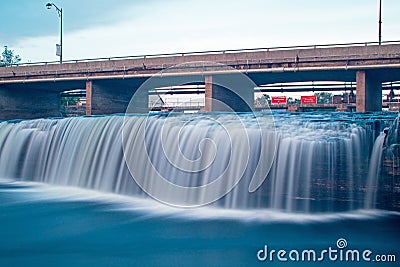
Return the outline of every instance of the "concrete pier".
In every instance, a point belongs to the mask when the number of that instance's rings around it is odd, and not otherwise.
[[[357,71],[356,74],[356,112],[367,112],[382,111],[382,84],[374,74],[372,71],[368,72],[369,71]]]
[[[86,115],[97,115],[106,114],[125,113],[129,103],[130,103],[132,97],[136,91],[138,86],[136,83],[130,83],[127,81],[119,82],[107,80],[101,81],[86,81]],[[135,97],[135,102],[130,112],[143,113],[148,113],[148,95],[146,92],[142,92],[140,97]]]
[[[254,85],[249,81],[243,80],[243,76],[234,74],[232,75],[217,75],[213,76],[209,75],[205,76],[205,111],[210,112],[214,111],[219,112],[249,112],[253,110],[254,106]]]

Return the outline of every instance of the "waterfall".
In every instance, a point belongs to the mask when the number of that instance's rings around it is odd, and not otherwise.
[[[340,211],[374,206],[374,196],[371,192],[365,193],[365,187],[376,188],[376,177],[379,168],[383,135],[378,137],[372,150],[371,165],[369,160],[376,133],[374,124],[359,120],[351,115],[298,115],[277,113],[271,125],[271,115],[238,114],[234,120],[231,114],[166,115],[134,116],[127,117],[119,116],[85,117],[58,119],[44,119],[0,123],[0,178],[6,178],[85,188],[139,197],[148,197],[149,190],[161,198],[165,197],[177,202],[178,196],[166,185],[173,184],[186,189],[179,199],[190,204],[208,198],[210,194],[222,194],[216,201],[208,201],[219,207],[240,209],[259,208],[271,208],[291,212]],[[259,188],[253,192],[249,186],[258,174],[267,171]],[[163,177],[162,182],[154,182],[158,176]],[[191,188],[202,188],[197,192]],[[144,139],[139,135],[144,133]]]
[[[372,208],[376,200],[377,184],[378,179],[377,179],[380,173],[383,148],[384,143],[386,134],[382,132],[377,138],[374,144],[373,150],[372,150],[370,162],[368,175],[367,182],[367,195],[365,199],[365,208],[369,209]]]

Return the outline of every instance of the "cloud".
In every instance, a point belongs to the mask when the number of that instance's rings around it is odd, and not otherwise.
[[[314,44],[356,42],[370,41],[376,39],[376,3],[357,0],[353,1],[336,1],[330,4],[326,1],[306,0],[291,1],[287,0],[275,1],[247,0],[246,3],[225,0],[219,1],[154,1],[147,5],[137,3],[121,5],[119,13],[114,11],[112,20],[99,24],[90,24],[86,27],[64,31],[64,59],[73,59],[163,53],[209,50]],[[58,41],[58,35],[23,38],[18,41],[14,48],[20,54],[24,61],[45,61],[58,59],[55,55],[55,45]],[[395,25],[386,25],[386,36],[394,36],[398,33],[399,22],[392,21]],[[69,11],[70,16],[74,15]]]

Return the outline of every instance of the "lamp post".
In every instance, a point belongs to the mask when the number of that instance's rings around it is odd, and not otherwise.
[[[57,44],[56,55],[60,57],[60,64],[62,64],[62,51],[63,47],[62,40],[62,33],[63,29],[62,22],[62,8],[57,7],[54,3],[47,3],[46,6],[47,9],[51,9],[52,6],[54,6],[56,10],[57,11],[60,18],[60,43],[58,46]]]
[[[382,31],[382,4],[382,0],[379,0],[379,14],[378,29],[378,33],[379,45],[381,45]]]

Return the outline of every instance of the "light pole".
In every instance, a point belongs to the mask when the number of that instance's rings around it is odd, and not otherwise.
[[[382,31],[382,4],[382,0],[379,0],[379,16],[378,27],[378,31],[379,45],[381,45]]]
[[[63,25],[62,27],[63,22],[62,17],[62,8],[57,7],[54,3],[47,3],[46,6],[47,9],[51,9],[52,6],[54,6],[57,11],[60,18],[60,44],[55,46],[57,46],[56,53],[56,55],[60,57],[60,64],[62,64],[62,51],[63,47],[62,40]]]

